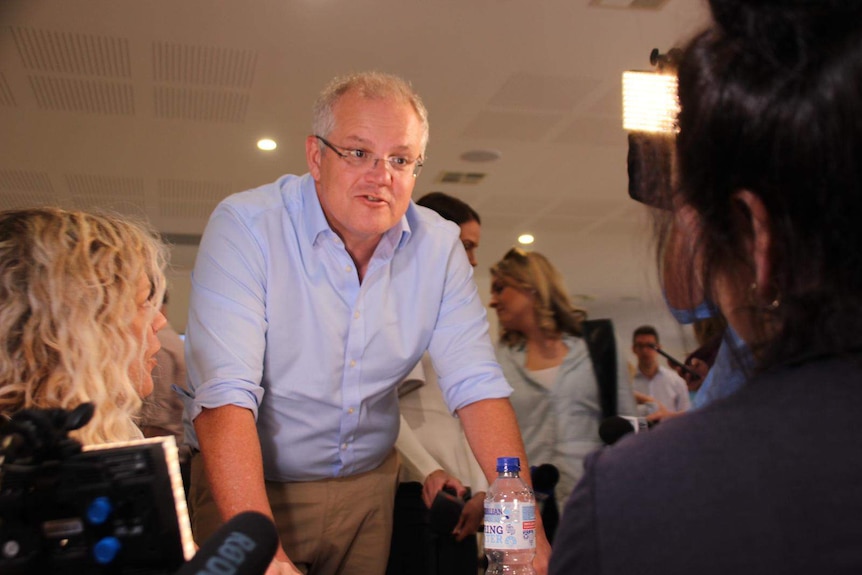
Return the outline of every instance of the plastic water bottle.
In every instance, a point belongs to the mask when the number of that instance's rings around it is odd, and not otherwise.
[[[484,506],[484,544],[489,563],[486,575],[510,574],[529,575],[536,573],[532,566],[536,545],[536,503],[534,493],[520,478],[520,462],[518,457],[500,457],[497,461],[498,476],[488,490]]]

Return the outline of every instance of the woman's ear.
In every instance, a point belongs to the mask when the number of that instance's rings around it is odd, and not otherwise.
[[[754,270],[754,280],[757,287],[757,294],[765,299],[775,297],[770,288],[772,236],[770,216],[763,202],[759,196],[747,190],[743,190],[734,194],[734,199],[744,205],[748,211],[749,217],[751,244],[751,259]]]

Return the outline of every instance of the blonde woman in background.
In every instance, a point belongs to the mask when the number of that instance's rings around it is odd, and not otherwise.
[[[490,306],[496,310],[501,330],[500,340],[497,346],[497,357],[507,380],[514,390],[510,398],[524,439],[528,459],[533,465],[552,464],[560,471],[560,478],[555,491],[556,503],[561,507],[581,476],[585,456],[603,445],[597,431],[603,417],[598,384],[588,348],[582,336],[581,325],[587,314],[570,303],[562,277],[545,256],[513,248],[491,268],[492,280]],[[632,391],[626,380],[625,366],[617,365],[617,413],[624,415],[635,415],[636,408]]]
[[[143,437],[135,422],[143,398],[154,389],[151,373],[159,343],[155,333],[167,323],[159,308],[165,288],[166,247],[144,226],[118,217],[48,208],[0,212],[0,414],[9,418],[22,409],[73,408],[90,401],[96,407],[91,422],[69,435],[85,445],[133,439]]]

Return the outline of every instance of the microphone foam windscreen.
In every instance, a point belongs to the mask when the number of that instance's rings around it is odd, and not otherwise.
[[[551,492],[557,484],[560,476],[558,468],[554,465],[545,463],[536,467],[531,470],[531,477],[533,482],[533,486],[535,490],[546,492]]]
[[[599,436],[606,445],[612,445],[624,436],[635,431],[633,424],[621,416],[611,416],[601,421],[599,428]]]
[[[238,514],[228,521],[206,540],[194,557],[179,570],[175,575],[203,575],[229,573],[237,575],[263,575],[271,562],[278,545],[278,535],[272,520],[258,512],[249,511]]]

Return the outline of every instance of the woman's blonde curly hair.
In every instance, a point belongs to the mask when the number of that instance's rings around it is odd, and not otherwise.
[[[565,333],[580,337],[582,333],[581,324],[586,317],[586,312],[572,304],[566,291],[562,276],[544,255],[536,252],[528,252],[512,247],[501,260],[492,266],[490,270],[493,280],[501,281],[517,289],[534,294],[534,310],[539,327],[546,336],[553,336]],[[519,331],[508,330],[501,326],[500,341],[511,348],[526,341],[525,335]]]
[[[89,401],[97,407],[90,423],[69,435],[86,445],[125,440],[142,436],[133,422],[140,408],[139,382],[133,381],[131,373],[146,373],[145,334],[132,331],[139,303],[135,301],[142,277],[148,279],[152,287],[148,301],[155,317],[165,290],[166,247],[146,225],[121,217],[50,208],[0,211],[0,412],[7,417],[22,409],[72,408]]]

